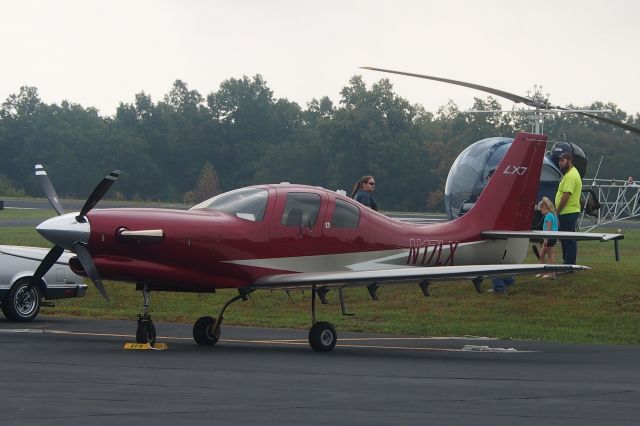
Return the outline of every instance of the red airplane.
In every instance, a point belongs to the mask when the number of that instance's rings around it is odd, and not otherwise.
[[[237,288],[239,294],[226,302],[215,319],[208,316],[198,318],[193,327],[193,338],[199,345],[214,345],[218,341],[224,312],[229,305],[258,289],[293,289],[308,288],[312,289],[310,344],[316,351],[331,351],[336,344],[337,334],[331,323],[315,320],[316,295],[325,304],[328,290],[337,287],[344,314],[343,287],[365,285],[374,300],[379,285],[419,280],[424,294],[428,297],[428,286],[433,281],[471,279],[480,293],[482,280],[487,277],[587,269],[579,265],[554,265],[522,264],[527,252],[529,238],[551,237],[607,240],[623,238],[618,234],[530,232],[546,139],[544,135],[519,133],[472,210],[458,220],[432,225],[423,225],[400,222],[368,208],[345,196],[319,187],[285,184],[256,185],[221,194],[187,210],[140,208],[92,209],[118,177],[118,170],[109,174],[97,186],[79,213],[65,214],[42,165],[36,165],[36,174],[58,216],[44,222],[37,227],[39,233],[55,244],[34,275],[34,282],[47,271],[66,248],[77,254],[70,262],[72,271],[90,277],[102,295],[108,300],[101,278],[133,282],[144,295],[143,313],[138,314],[137,342],[154,344],[156,333],[149,311],[149,291],[211,292],[221,288]]]

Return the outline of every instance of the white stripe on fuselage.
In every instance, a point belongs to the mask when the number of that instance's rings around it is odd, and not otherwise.
[[[240,265],[295,272],[359,271],[392,269],[401,267],[432,266],[441,266],[432,258],[430,263],[425,263],[430,256],[424,256],[424,252],[420,251],[417,256],[408,248],[390,250],[335,254],[256,259],[230,260],[224,262]],[[500,240],[486,240],[459,244],[455,249],[453,265],[498,264],[507,264],[520,263],[524,260],[528,246],[528,239],[502,239]],[[450,246],[445,243],[439,256],[442,262],[449,258]],[[430,250],[427,246],[421,250]]]

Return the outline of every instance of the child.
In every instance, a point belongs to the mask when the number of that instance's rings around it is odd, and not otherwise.
[[[558,220],[553,202],[545,196],[538,204],[538,208],[544,216],[543,227],[543,231],[558,231]],[[540,251],[540,263],[548,263],[552,264],[555,262],[554,255],[554,249],[557,239],[545,238],[542,243],[542,247]],[[538,274],[537,277],[548,278],[555,279],[555,273],[551,274],[543,274],[545,275]]]

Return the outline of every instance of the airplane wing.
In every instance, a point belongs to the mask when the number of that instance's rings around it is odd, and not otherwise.
[[[378,270],[300,273],[280,274],[262,277],[252,284],[249,288],[262,289],[293,289],[306,288],[316,285],[331,287],[369,286],[372,282],[381,283],[399,283],[414,280],[425,280],[431,282],[440,281],[497,277],[539,273],[562,272],[590,269],[589,267],[578,265],[548,264],[499,264],[495,265],[474,265],[427,267],[413,267]]]
[[[624,234],[596,233],[578,232],[556,231],[513,231],[493,230],[481,231],[482,236],[493,239],[517,238],[540,239],[548,238],[563,239],[588,240],[598,240],[602,242],[613,241],[624,239]]]
[[[0,253],[15,257],[41,262],[49,251],[49,249],[37,247],[18,246],[4,245],[0,245]],[[65,250],[58,260],[56,262],[57,264],[68,265],[70,258],[74,256],[75,254]]]

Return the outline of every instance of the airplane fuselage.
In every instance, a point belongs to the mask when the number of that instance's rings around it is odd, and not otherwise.
[[[322,188],[298,185],[279,184],[250,187],[244,192],[257,191],[265,204],[259,215],[243,212],[243,206],[228,212],[201,207],[187,211],[164,209],[114,209],[94,210],[87,215],[90,231],[88,242],[95,263],[102,277],[115,280],[151,283],[156,289],[165,288],[186,291],[205,291],[217,288],[245,287],[265,275],[301,272],[352,271],[398,268],[402,267],[513,263],[520,263],[526,254],[527,243],[520,239],[494,240],[482,239],[477,228],[455,221],[432,225],[421,225],[399,222],[339,194]],[[163,238],[123,237],[122,231],[161,230]],[[297,199],[304,212],[297,223],[290,222]],[[79,262],[71,262],[74,271],[83,272]]]

